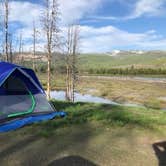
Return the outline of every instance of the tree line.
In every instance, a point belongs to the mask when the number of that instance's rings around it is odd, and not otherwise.
[[[93,68],[89,69],[85,72],[88,72],[90,74],[97,74],[102,75],[106,74],[115,75],[165,75],[166,73],[166,69],[158,68],[154,69],[156,68],[108,68],[92,69]]]

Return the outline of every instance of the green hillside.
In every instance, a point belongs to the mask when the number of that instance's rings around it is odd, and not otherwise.
[[[94,74],[109,74],[130,75],[140,75],[138,74],[147,75],[165,75],[166,73],[166,51],[154,51],[142,52],[126,51],[122,51],[114,56],[113,57],[111,53],[95,54],[82,54],[78,55],[78,68],[81,74],[85,73]],[[52,64],[51,71],[54,72],[63,74],[66,72],[65,59],[65,55],[61,54],[54,54],[52,60]],[[36,64],[36,71],[38,71],[41,73],[46,73],[47,71],[47,62],[45,61],[39,60]],[[32,64],[31,59],[28,59],[25,64],[21,64],[31,68]]]
[[[142,54],[138,54],[130,52],[122,52],[118,54],[115,56],[113,56],[105,54],[86,54],[80,55],[79,61],[81,68],[82,69],[95,68],[99,69],[100,68],[116,68],[114,67],[121,68],[129,67],[133,65],[138,68],[166,68],[166,52],[156,51],[153,52],[146,52]]]

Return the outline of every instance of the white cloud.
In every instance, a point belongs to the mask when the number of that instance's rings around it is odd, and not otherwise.
[[[103,2],[103,0],[73,0],[59,0],[59,5],[61,17],[63,24],[68,24],[74,22],[72,21],[77,21],[82,18],[91,13],[95,12],[95,11]],[[32,23],[34,19],[39,21],[40,16],[44,6],[26,1],[12,1],[9,3],[10,11],[10,21],[13,21],[22,23],[23,25],[30,26]]]
[[[11,1],[9,4],[10,9],[9,18],[10,21],[19,22],[26,26],[31,26],[33,21],[33,20],[37,19],[38,20],[41,14],[42,6],[25,1],[24,2],[20,1]]]
[[[166,42],[166,38],[163,38],[160,34],[159,36],[155,30],[150,30],[146,32],[142,33],[131,33],[117,28],[113,26],[94,27],[92,26],[80,26],[80,37],[81,35],[80,42],[80,51],[83,52],[108,52],[115,49],[122,49],[120,50],[127,49],[133,49],[131,48],[140,49],[149,49],[147,50],[154,49],[165,49]],[[16,36],[20,33],[26,34],[24,36],[24,50],[28,51],[32,48],[32,44],[29,42],[25,43],[27,42],[25,41],[32,40],[32,30],[31,30],[27,28],[20,30],[17,31]],[[38,37],[38,50],[43,50],[44,46],[44,39],[41,35],[39,39]],[[67,29],[68,28],[64,27],[62,29],[62,34],[64,37],[67,30]]]
[[[39,4],[28,2],[30,1],[14,1],[14,0],[9,2],[9,9],[10,7],[9,14],[9,21],[12,22],[16,22],[14,23],[18,25],[18,28],[15,33],[15,36],[21,33],[19,32],[21,31],[25,39],[26,38],[31,38],[32,34],[32,30],[33,22],[35,19],[38,28],[41,29],[40,20],[41,14],[43,10],[43,6]],[[61,25],[66,25],[82,18],[88,14],[93,13],[100,5],[103,0],[73,0],[59,0],[59,4],[62,21],[63,22]],[[2,3],[0,3],[2,9],[3,7]]]
[[[164,0],[138,0],[136,4],[135,5],[133,12],[128,16],[127,15],[126,19],[132,19],[137,18],[143,16],[156,16],[161,15],[164,11],[164,10],[163,6],[166,1]]]
[[[83,52],[106,52],[110,51],[114,49],[130,49],[134,48],[145,49],[161,49],[165,48],[162,46],[166,45],[166,39],[156,33],[155,30],[150,30],[144,33],[130,33],[112,26],[109,26],[98,28],[87,26],[83,26],[79,29],[81,29],[81,47]]]
[[[122,3],[124,7],[129,8],[127,9],[131,11],[125,16],[118,16],[120,17],[110,15],[106,16],[92,16],[89,18],[95,19],[99,21],[104,20],[110,20],[121,21],[126,20],[139,18],[145,16],[145,17],[149,17],[160,16],[165,14],[165,9],[164,5],[166,2],[166,0],[135,0],[134,4],[133,1],[129,1],[117,0]],[[111,10],[111,5],[110,7],[110,12]]]
[[[77,21],[83,18],[87,18],[89,22],[91,19],[92,21],[103,20],[122,20],[133,19],[138,18],[144,16],[156,16],[160,15],[165,12],[164,11],[164,5],[166,1],[166,0],[136,0],[134,4],[133,1],[123,1],[123,5],[127,4],[126,5],[126,7],[130,7],[131,13],[126,16],[122,17],[106,16],[95,16],[95,11],[101,7],[107,0],[59,0],[59,4],[61,16],[61,21],[62,19],[63,24],[68,24],[74,22],[72,21]],[[31,25],[34,19],[39,21],[40,16],[43,8],[41,5],[27,1],[11,1],[9,7],[10,5],[10,20],[12,21],[16,21],[20,22],[25,25]],[[111,10],[111,4],[116,0],[110,0],[110,12]],[[118,0],[119,2],[122,0]]]
[[[127,49],[134,49],[132,48],[139,49],[143,49],[147,50],[154,49],[152,50],[159,49],[165,49],[166,42],[166,38],[163,38],[160,34],[159,36],[155,30],[150,30],[146,32],[142,33],[130,33],[126,31],[117,28],[113,26],[96,27],[88,26],[80,26],[80,37],[81,35],[80,44],[80,51],[83,52],[108,52],[115,49],[122,49],[120,50]],[[24,50],[29,51],[32,49],[32,43],[28,42],[27,43],[25,42],[33,38],[31,36],[32,32],[33,31],[27,28],[20,30],[17,31],[16,35],[17,37],[20,32],[24,34]],[[44,46],[44,39],[41,35],[39,39],[38,37],[38,50],[43,50]],[[63,30],[62,35],[66,36],[65,35],[65,33],[67,29],[68,28],[64,27],[61,29]]]
[[[59,0],[61,15],[62,13],[62,21],[65,23],[70,23],[74,21],[78,21],[80,19],[84,17],[86,17],[86,15],[88,15],[92,13],[100,6],[101,6],[102,2],[103,4],[105,0],[104,1],[102,0]]]
[[[31,1],[16,1],[14,0],[9,2],[9,21],[14,23],[14,24],[18,26],[13,35],[18,40],[21,32],[25,41],[31,40],[32,36],[32,30],[33,22],[35,19],[37,26],[37,28],[41,29],[40,20],[41,14],[43,10],[43,6],[39,4],[30,2]],[[73,0],[59,0],[60,10],[62,20],[63,24],[60,25],[62,25],[71,23],[84,17],[88,14],[93,13],[100,5],[103,0]],[[0,11],[3,13],[4,6],[0,3],[1,8]]]
[[[21,32],[24,40],[26,44],[24,47],[27,51],[29,46],[31,45],[30,40],[32,40],[32,24],[34,20],[37,20],[37,25],[40,30],[41,30],[40,22],[40,18],[43,8],[43,6],[39,4],[28,2],[30,1],[11,1],[9,4],[10,9],[10,13],[9,18],[10,22],[16,22],[16,24],[21,24],[21,25],[15,32],[14,36],[18,39],[20,35]],[[81,19],[82,18],[89,14],[94,12],[101,4],[102,1],[103,3],[103,0],[73,0],[59,0],[59,4],[62,21],[62,25],[66,25]],[[41,37],[40,38],[40,42],[41,41],[45,40]]]

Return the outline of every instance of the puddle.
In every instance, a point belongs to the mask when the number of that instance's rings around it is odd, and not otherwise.
[[[112,101],[111,100],[100,97],[98,97],[88,94],[75,93],[75,102],[84,102],[99,103],[106,104],[117,105],[121,106],[134,107],[139,107],[146,108],[143,106],[138,104],[128,103],[122,104]],[[65,101],[66,100],[65,97],[65,91],[51,91],[51,98],[53,98],[57,100]]]
[[[89,94],[85,94],[75,93],[75,101],[78,102],[86,102],[99,103],[108,104],[117,105],[119,104],[108,99],[103,99],[105,98],[93,96]],[[52,91],[50,94],[52,99],[53,98],[59,100],[63,100],[64,102],[65,98],[65,91]]]

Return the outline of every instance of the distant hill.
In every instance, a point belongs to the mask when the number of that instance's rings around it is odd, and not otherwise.
[[[79,66],[82,70],[86,71],[89,69],[98,69],[103,68],[107,69],[114,68],[130,68],[131,66],[135,68],[161,68],[166,69],[166,51],[139,51],[141,50],[135,51],[124,51],[116,50],[114,51],[109,53],[104,53],[96,54],[98,53],[84,54],[80,54],[78,59]],[[29,67],[33,66],[32,65],[31,61],[33,60],[33,54],[31,53],[24,53],[20,55],[19,56],[16,52],[14,55],[14,62],[17,63],[18,61],[27,62],[22,64],[25,65]],[[54,67],[56,68],[60,67],[62,69],[65,64],[65,56],[61,54],[55,54],[54,53],[53,58],[52,62]],[[46,65],[47,57],[46,59],[46,54],[39,52],[41,53],[37,53],[36,58],[35,58],[38,65],[42,65],[42,64]]]
[[[115,52],[111,53],[95,54],[84,54],[80,55],[79,60],[80,65],[82,69],[93,68],[122,68],[131,67],[132,65],[137,68],[166,68],[166,51],[146,51],[148,52],[140,51],[119,51],[121,52],[116,51],[116,55],[115,56]]]

